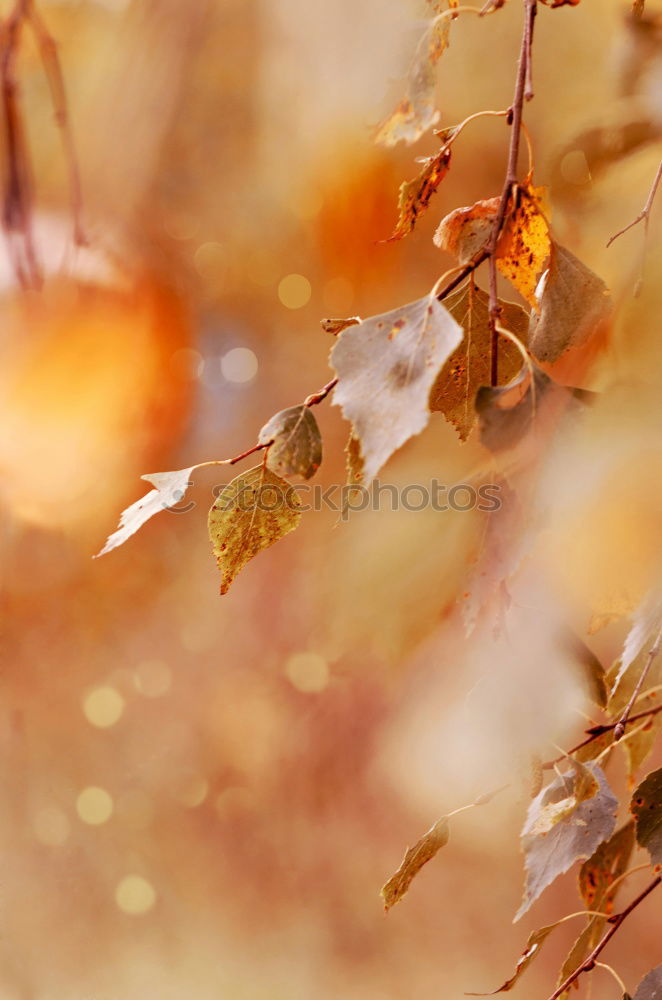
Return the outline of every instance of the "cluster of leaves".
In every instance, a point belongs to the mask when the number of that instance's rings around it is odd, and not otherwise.
[[[322,460],[322,439],[311,408],[330,396],[348,421],[347,469],[349,484],[369,484],[399,448],[426,428],[433,414],[439,413],[454,427],[461,443],[477,433],[504,487],[502,509],[488,524],[481,572],[471,584],[466,623],[469,632],[480,610],[505,591],[517,564],[512,540],[527,500],[518,490],[520,472],[532,469],[564,419],[589,404],[591,395],[577,387],[606,334],[612,306],[606,284],[553,236],[545,189],[535,185],[531,168],[520,181],[516,176],[523,103],[528,91],[535,0],[524,0],[525,24],[513,106],[500,113],[511,128],[509,166],[501,194],[452,211],[439,222],[433,244],[454,257],[458,265],[421,298],[378,315],[324,320],[323,328],[336,338],[329,360],[335,376],[320,392],[272,417],[260,431],[255,445],[233,459],[215,460],[174,472],[143,476],[155,489],[123,512],[118,530],[109,538],[100,555],[125,542],[152,514],[181,500],[196,468],[234,463],[262,451],[262,462],[228,482],[209,512],[209,535],[225,595],[240,570],[257,554],[295,529],[303,516],[290,479],[313,477]],[[604,773],[617,744],[625,750],[631,782],[651,752],[662,718],[662,598],[653,592],[635,614],[620,660],[607,672],[582,642],[573,637],[567,643],[586,674],[589,691],[607,720],[587,730],[585,739],[556,762],[533,761],[536,784],[521,836],[527,878],[518,920],[557,877],[579,862],[578,886],[586,909],[538,929],[529,938],[513,974],[495,993],[511,991],[553,931],[572,916],[584,916],[586,923],[563,964],[552,1000],[564,996],[581,975],[589,970],[622,922],[662,880],[660,875],[619,914],[613,908],[635,848],[647,852],[651,867],[662,865],[662,770],[653,771],[637,786],[629,802],[629,818],[617,828],[618,802]],[[505,0],[493,0],[480,10],[458,6],[457,0],[430,0],[431,11],[408,77],[406,96],[377,129],[376,140],[387,145],[415,142],[439,120],[434,101],[435,68],[448,43],[452,21],[467,9],[483,15],[499,10]],[[456,126],[437,131],[440,147],[400,189],[397,220],[390,241],[409,236],[451,167],[451,147],[467,124],[481,113]],[[441,818],[405,855],[401,865],[381,890],[386,910],[402,899],[417,874],[449,842],[451,813]],[[635,1000],[652,1000],[660,994],[661,966],[644,978]],[[497,298],[497,272],[508,282],[523,304]],[[489,291],[479,286],[476,273],[483,263],[489,264]],[[551,0],[550,7],[573,6],[579,0]],[[554,770],[555,778],[543,788],[544,772]],[[471,805],[486,804],[489,795]]]

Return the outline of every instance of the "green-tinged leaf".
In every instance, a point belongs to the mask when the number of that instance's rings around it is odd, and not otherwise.
[[[652,865],[662,865],[662,768],[650,773],[634,792],[630,808],[636,823],[636,835],[638,844],[649,852]]]
[[[414,846],[407,849],[401,865],[380,890],[386,912],[405,895],[413,879],[427,862],[434,858],[440,849],[448,843],[450,831],[447,817],[442,817],[433,826]]]
[[[559,777],[542,791],[530,805],[526,821],[522,833],[522,845],[525,856],[526,882],[523,900],[515,919],[520,919],[547,886],[567,870],[578,860],[590,857],[599,845],[609,838],[614,831],[617,802],[610,790],[603,773],[598,765],[588,764],[585,769],[597,780],[598,788],[596,794],[582,800],[570,812],[564,812],[566,803],[560,810],[565,813],[550,829],[548,817],[550,808],[574,796],[578,801],[591,787],[582,772],[568,773]],[[542,833],[535,832],[542,822]]]
[[[398,204],[399,214],[396,226],[388,241],[393,241],[401,239],[412,232],[420,216],[427,210],[430,200],[450,168],[451,151],[443,147],[438,153],[426,159],[422,171],[412,180],[403,182],[400,187]]]
[[[225,487],[209,512],[209,534],[213,551],[221,572],[221,594],[225,594],[238,573],[252,558],[296,528],[301,518],[300,509],[301,503],[292,486],[262,464],[240,474]]]
[[[118,529],[110,535],[97,557],[106,554],[122,544],[156,513],[174,506],[180,502],[185,494],[192,472],[199,466],[194,466],[187,469],[143,475],[141,478],[151,483],[156,488],[122,511]]]
[[[338,377],[333,402],[341,407],[344,415],[352,423],[352,435],[358,439],[363,462],[364,484],[369,484],[389,457],[410,438],[424,429],[429,420],[428,396],[439,371],[461,339],[462,330],[435,297],[428,296],[384,314],[372,317],[343,331],[331,353],[331,362]]]
[[[444,300],[445,307],[463,328],[464,334],[462,341],[441,370],[430,393],[430,409],[442,413],[456,428],[461,440],[466,440],[476,421],[474,402],[478,389],[491,381],[491,329],[489,313],[489,295],[470,280],[467,284]],[[516,345],[508,338],[499,335],[498,348],[498,372],[500,385],[509,381],[521,370],[522,356]],[[528,313],[515,303],[500,301],[500,324],[525,344],[528,333]]]
[[[466,992],[466,996],[488,996],[512,990],[528,967],[538,955],[544,942],[550,934],[563,921],[559,921],[553,924],[545,926],[531,933],[527,941],[525,949],[518,961],[514,973],[502,986],[495,990],[487,992]]]
[[[603,281],[563,246],[552,242],[548,271],[545,276],[540,303],[540,315],[532,314],[529,336],[531,353],[542,363],[556,362],[565,352],[583,345],[596,331],[609,314],[611,304],[607,287]]]
[[[273,442],[268,450],[267,465],[275,474],[282,476],[298,475],[306,479],[311,478],[320,466],[322,459],[322,438],[316,421],[309,407],[301,405],[280,411],[271,418],[259,432],[258,443],[263,444]]]
[[[662,964],[647,974],[639,985],[633,1000],[662,1000]]]

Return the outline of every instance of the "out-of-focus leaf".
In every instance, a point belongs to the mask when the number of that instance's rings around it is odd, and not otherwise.
[[[543,288],[540,300],[540,315],[532,314],[529,335],[530,351],[542,363],[549,364],[556,363],[563,356],[565,369],[571,369],[573,361],[576,366],[579,355],[587,354],[594,338],[600,338],[612,305],[605,283],[569,251],[558,244],[552,243],[548,269],[543,279]]]
[[[563,628],[560,634],[559,639],[562,648],[566,650],[570,657],[580,668],[584,677],[588,692],[592,700],[601,708],[606,708],[608,699],[608,690],[605,675],[605,670],[599,659],[581,638],[569,628]]]
[[[97,557],[104,555],[122,544],[154,515],[179,503],[185,494],[192,472],[199,466],[195,466],[181,470],[143,475],[141,478],[153,484],[156,488],[131,505],[122,512],[118,529],[110,535]]]
[[[430,200],[450,168],[451,153],[450,149],[442,148],[439,153],[427,159],[421,172],[412,180],[403,182],[400,188],[398,205],[399,217],[395,228],[388,241],[400,240],[413,230],[418,219],[428,207]]]
[[[348,485],[361,485],[363,478],[363,460],[361,455],[360,444],[357,438],[351,433],[345,450],[346,456],[347,480]]]
[[[388,459],[404,442],[424,429],[429,419],[428,397],[438,372],[461,339],[462,329],[434,297],[428,296],[384,314],[372,317],[344,331],[331,352],[331,363],[338,377],[333,402],[341,407],[344,415],[351,422],[353,435],[358,439],[363,462],[364,483],[369,483]]]
[[[497,247],[497,267],[503,274],[535,310],[539,309],[536,293],[538,280],[550,255],[550,238],[547,224],[542,209],[544,188],[535,188],[528,181],[518,188],[515,207],[507,219]]]
[[[545,810],[557,803],[563,802],[574,794],[576,776],[568,773],[559,777],[539,794],[530,805],[526,821],[522,833],[522,845],[525,855],[526,883],[523,900],[514,920],[519,920],[549,884],[571,867],[577,860],[590,857],[599,845],[610,837],[615,827],[617,802],[610,790],[603,773],[598,765],[590,764],[586,767],[599,784],[597,793],[581,802],[550,829],[538,834],[534,832]]]
[[[662,964],[647,974],[639,985],[633,1000],[661,1000],[662,996]]]
[[[208,522],[210,542],[221,572],[221,594],[225,594],[241,569],[261,551],[276,542],[298,526],[301,518],[300,508],[301,502],[291,485],[261,464],[241,474],[225,487],[210,510]]]
[[[489,296],[471,281],[466,285],[445,299],[444,305],[465,331],[463,339],[441,370],[430,393],[430,410],[441,412],[456,428],[461,440],[466,440],[476,421],[474,402],[477,390],[490,382],[491,366],[491,328],[489,320]],[[520,371],[523,356],[509,338],[499,337],[498,367],[499,383],[506,383]],[[528,315],[521,307],[513,303],[500,301],[500,324],[526,343],[528,328]]]
[[[612,689],[612,697],[617,690],[623,677],[637,658],[642,652],[647,641],[653,641],[662,623],[662,595],[656,591],[652,591],[634,614],[631,627],[625,641],[618,670],[614,679]]]
[[[322,439],[317,422],[309,407],[300,405],[277,412],[261,429],[258,436],[258,443],[263,444],[273,442],[267,451],[267,466],[279,476],[299,475],[308,480],[314,475],[322,462]]]
[[[531,933],[526,943],[525,949],[518,961],[513,975],[497,989],[489,992],[468,992],[464,995],[473,996],[488,996],[510,991],[517,983],[523,974],[540,952],[542,945],[550,934],[563,921],[559,921],[553,924],[545,926]]]
[[[565,5],[574,6],[579,4],[580,0],[543,0],[541,1],[552,8],[560,7]]]
[[[361,322],[360,317],[356,316],[355,317],[341,318],[327,318],[322,320],[321,323],[324,332],[329,333],[336,336],[350,326],[355,325]]]
[[[635,613],[632,628],[624,647],[623,656],[635,654],[626,671],[621,673],[622,662],[617,661],[607,675],[612,688],[607,710],[611,719],[615,721],[619,719],[628,703],[647,660],[649,651],[657,633],[656,622],[653,617],[653,627],[642,641],[635,623],[638,619],[642,623],[641,610]],[[638,771],[652,752],[657,736],[662,729],[662,712],[650,717],[647,725],[637,722],[627,728],[628,737],[616,745],[622,747],[628,763],[628,776],[632,786]],[[644,698],[640,697],[635,704],[634,713],[654,708],[662,702],[662,690],[658,689],[662,682],[662,657],[658,656],[653,661],[647,676],[645,690],[652,689]],[[620,672],[620,679],[617,684],[616,678]]]
[[[456,257],[461,265],[467,263],[489,247],[499,207],[499,197],[476,202],[473,206],[459,208],[446,215],[438,226],[433,238],[435,245]]]
[[[411,144],[415,142],[439,120],[439,113],[435,106],[434,95],[436,79],[435,67],[449,43],[450,17],[438,17],[446,11],[458,5],[454,0],[437,0],[434,7],[438,15],[431,20],[419,42],[407,80],[406,95],[391,114],[378,125],[375,134],[375,142],[390,147],[401,141]]]
[[[440,849],[448,843],[450,831],[447,817],[442,817],[433,826],[414,846],[407,849],[401,865],[381,889],[381,895],[384,901],[384,905],[386,912],[405,895],[413,879],[427,862],[434,858]]]
[[[649,852],[653,866],[662,864],[662,768],[650,773],[637,788],[634,792],[630,808],[636,823],[636,835],[638,844]]]

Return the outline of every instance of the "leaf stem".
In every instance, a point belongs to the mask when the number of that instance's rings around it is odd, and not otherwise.
[[[572,973],[566,979],[549,998],[549,1000],[558,1000],[583,973],[592,971],[596,965],[596,961],[598,957],[626,919],[662,881],[662,874],[656,876],[652,881],[621,913],[609,917],[608,921],[611,925],[601,940],[581,965]]]

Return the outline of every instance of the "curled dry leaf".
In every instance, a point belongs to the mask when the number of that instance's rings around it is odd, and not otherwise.
[[[349,326],[355,325],[361,322],[361,318],[358,316],[341,319],[343,318],[326,318],[321,321],[321,325],[324,332],[329,333],[334,336],[336,336]]]
[[[240,474],[225,487],[210,510],[208,522],[210,542],[221,573],[221,594],[225,594],[241,569],[262,550],[267,548],[297,527],[301,518],[300,508],[301,502],[291,485],[263,464]]]
[[[120,516],[119,527],[107,540],[97,557],[104,555],[122,544],[135,533],[154,515],[179,503],[185,494],[192,472],[199,466],[194,466],[187,469],[143,475],[141,478],[153,484],[156,488],[125,509]]]
[[[461,265],[468,263],[489,247],[499,207],[499,197],[476,202],[473,206],[459,208],[446,215],[439,225],[433,237],[435,245],[456,257]]]
[[[401,239],[412,232],[418,219],[427,209],[431,198],[450,169],[451,151],[443,146],[439,153],[427,159],[421,172],[412,180],[403,182],[400,187],[398,204],[399,216],[396,226],[388,240],[389,242]]]
[[[261,429],[258,436],[258,443],[266,445],[272,442],[267,454],[267,466],[279,476],[299,475],[305,479],[311,478],[320,466],[322,459],[322,439],[317,422],[309,407],[300,405],[277,412]]]
[[[598,788],[595,794],[578,802],[575,808],[567,812],[550,828],[544,820],[542,832],[536,832],[544,815],[549,813],[550,808],[574,796],[581,797],[582,791],[575,788],[580,779],[585,790],[588,787],[583,778],[577,779],[577,766],[575,761],[575,774],[568,773],[559,777],[542,791],[530,805],[521,837],[525,856],[526,884],[522,903],[515,917],[516,922],[526,913],[532,904],[557,877],[565,872],[578,860],[590,857],[599,845],[612,835],[616,820],[617,801],[611,792],[601,769],[597,764],[588,764],[585,769],[597,780]]]
[[[633,1000],[662,1000],[662,964],[647,974],[639,985]]]
[[[587,909],[608,914],[612,913],[615,898],[619,885],[611,892],[611,887],[627,871],[635,842],[634,822],[630,821],[613,834],[610,839],[598,847],[590,859],[583,864],[580,870],[578,879],[579,891]],[[598,916],[590,916],[583,930],[574,943],[559,973],[558,985],[565,981],[579,966],[601,938],[606,925],[606,918]]]
[[[447,817],[442,817],[433,826],[414,846],[407,849],[401,865],[380,890],[386,912],[405,895],[413,879],[427,862],[434,858],[440,849],[448,843],[450,831]]]
[[[450,18],[439,15],[456,6],[456,2],[440,3],[436,5],[438,13],[429,23],[419,42],[407,79],[406,95],[391,114],[378,125],[375,134],[375,142],[390,147],[401,141],[411,144],[415,142],[439,120],[439,112],[435,109],[434,95],[436,79],[435,67],[449,43]]]
[[[466,440],[476,421],[474,402],[477,390],[490,382],[491,366],[491,329],[489,317],[489,296],[471,280],[467,284],[444,300],[445,307],[463,328],[464,334],[462,341],[439,373],[430,394],[430,410],[441,412],[456,428],[461,440]],[[499,336],[498,370],[500,383],[508,382],[521,370],[522,354],[509,338]],[[521,307],[513,303],[500,301],[500,324],[525,344],[528,330],[528,315]]]
[[[662,865],[662,768],[650,773],[634,792],[630,808],[636,823],[636,836],[638,844],[649,852],[652,865]]]
[[[605,283],[569,251],[558,244],[552,243],[548,269],[542,280],[543,289],[540,298],[540,315],[532,314],[529,335],[530,350],[539,362],[544,364],[559,377],[563,375],[569,378],[581,374],[602,344],[612,304]]]
[[[563,921],[559,921],[553,924],[545,926],[531,933],[526,943],[525,949],[518,961],[513,975],[497,989],[489,992],[469,992],[464,994],[470,996],[488,996],[512,990],[528,967],[538,955],[544,942],[550,934]]]
[[[364,484],[370,483],[388,458],[406,441],[423,430],[429,419],[428,399],[430,390],[440,369],[461,340],[462,330],[436,298],[426,297],[384,314],[372,317],[344,331],[331,351],[331,363],[338,377],[333,402],[341,407],[344,415],[351,423],[353,436],[358,439],[363,463]]]

